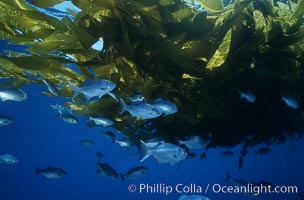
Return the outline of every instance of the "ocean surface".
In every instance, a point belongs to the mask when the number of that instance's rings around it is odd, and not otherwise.
[[[23,89],[29,97],[26,101],[18,102],[10,101],[0,102],[0,115],[10,116],[14,121],[11,125],[0,127],[0,154],[10,154],[16,157],[19,162],[12,165],[0,164],[0,200],[64,200],[68,199],[79,200],[87,199],[92,200],[114,199],[135,200],[177,200],[182,194],[191,195],[201,195],[212,200],[243,200],[247,199],[270,200],[302,200],[300,194],[304,193],[304,138],[291,138],[280,144],[273,144],[269,146],[262,144],[248,148],[248,153],[245,157],[242,169],[238,169],[239,160],[242,149],[242,144],[229,149],[223,148],[214,148],[190,151],[197,155],[193,158],[188,158],[172,166],[168,164],[160,165],[151,157],[140,163],[140,150],[134,146],[129,150],[124,150],[100,133],[110,129],[99,127],[91,128],[86,125],[87,117],[77,116],[79,122],[75,124],[68,124],[58,117],[56,112],[50,108],[50,104],[61,104],[69,100],[61,97],[50,97],[42,94],[48,90],[44,84],[26,85]],[[149,169],[142,176],[134,180],[127,179],[126,181],[105,179],[96,173],[98,160],[96,152],[100,152],[105,156],[99,160],[109,164],[119,173],[126,173],[131,167],[144,166]],[[255,195],[242,192],[227,192],[227,186],[238,187],[240,183],[244,183],[247,187],[252,187],[261,182],[270,183],[272,188],[277,187],[278,192],[264,192],[259,195]],[[51,166],[66,170],[66,176],[53,180],[44,178],[35,172],[36,167],[45,168]],[[17,45],[7,45],[7,41],[0,41],[0,51],[9,49],[17,51],[21,51],[25,48]],[[271,148],[271,152],[261,155],[254,153],[261,147]],[[89,139],[95,141],[95,145],[87,146],[81,143],[81,139]],[[229,157],[221,154],[227,150],[231,151],[235,154]],[[207,158],[199,159],[202,152],[206,153]],[[122,138],[122,134],[115,132],[116,138]],[[227,181],[228,173],[235,181]],[[293,186],[294,191],[288,191],[288,186]],[[0,83],[8,80],[1,79]]]

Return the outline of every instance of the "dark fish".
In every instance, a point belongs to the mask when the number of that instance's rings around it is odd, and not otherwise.
[[[263,147],[258,150],[254,152],[257,154],[263,155],[271,152],[272,150],[270,148],[266,147]]]
[[[104,178],[112,180],[118,180],[119,178],[117,173],[109,164],[105,163],[98,162],[97,165],[98,166],[97,173],[99,174]]]
[[[111,139],[112,143],[116,142],[115,141],[116,136],[113,132],[109,131],[105,132],[101,132],[105,137]]]
[[[95,144],[95,141],[88,139],[82,139],[81,138],[80,143],[87,146],[90,146]]]
[[[12,118],[5,116],[0,116],[0,127],[8,125],[13,123],[14,120]]]
[[[237,186],[244,186],[248,184],[249,183],[241,179],[235,179],[231,177],[229,173],[227,173],[227,175],[225,179],[225,182],[231,183],[232,185]]]
[[[221,155],[225,156],[230,157],[234,155],[234,153],[230,151],[223,151],[225,152],[221,152]]]
[[[34,173],[39,174],[42,176],[47,179],[56,179],[64,177],[66,174],[66,172],[62,169],[54,167],[48,167],[44,169],[40,169],[39,167],[36,167],[36,172]]]
[[[121,179],[123,182],[126,178],[131,179],[133,180],[138,178],[142,176],[148,169],[146,167],[142,166],[137,166],[139,167],[136,167],[129,169],[127,173],[125,174],[119,174],[121,175]]]
[[[98,159],[102,159],[104,157],[103,153],[99,152],[98,153],[97,151],[96,156]]]
[[[207,158],[207,156],[205,152],[202,152],[201,156],[200,154],[200,159],[202,160]]]

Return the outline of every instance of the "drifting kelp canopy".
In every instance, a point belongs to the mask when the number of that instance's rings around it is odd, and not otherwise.
[[[176,136],[181,138],[191,135],[201,135],[207,138],[210,131],[212,135],[211,146],[233,146],[247,139],[249,134],[253,135],[252,144],[259,143],[263,141],[278,142],[284,141],[286,134],[303,133],[303,105],[301,101],[304,97],[304,62],[303,58],[304,42],[304,27],[303,23],[304,1],[300,0],[297,5],[291,2],[286,4],[269,0],[240,0],[223,8],[223,4],[209,5],[207,1],[197,1],[209,11],[200,8],[194,1],[166,0],[71,0],[82,11],[74,15],[74,21],[67,17],[59,20],[38,11],[24,0],[1,0],[0,5],[1,14],[0,29],[0,37],[13,43],[28,45],[28,55],[10,51],[0,57],[0,77],[13,79],[5,84],[20,86],[30,83],[43,83],[32,76],[38,74],[54,83],[60,90],[60,97],[71,97],[71,89],[66,82],[70,81],[79,86],[87,79],[96,78],[110,79],[117,84],[115,91],[117,97],[126,100],[129,95],[142,94],[149,101],[161,97],[175,103],[180,110],[175,115],[160,117],[152,120],[152,129],[158,128],[155,135],[159,135],[172,142]],[[90,116],[108,116],[116,121],[115,128],[122,133],[137,139],[146,137],[150,130],[144,124],[148,121],[132,118],[128,114],[118,115],[120,104],[111,98],[103,97],[100,101],[91,103],[81,101],[67,102],[66,105],[72,108],[75,114]],[[293,95],[300,103],[299,109],[295,110],[286,107],[281,100],[281,95]],[[251,104],[239,99],[239,91],[251,90],[256,96],[256,102]],[[101,38],[104,42],[103,49],[99,52],[90,47]],[[38,4],[44,1],[33,1],[37,6],[46,7],[51,5]],[[75,71],[75,67],[81,70],[81,75]]]

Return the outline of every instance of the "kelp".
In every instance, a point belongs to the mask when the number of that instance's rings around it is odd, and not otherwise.
[[[175,136],[182,137],[193,135],[200,135],[207,138],[212,133],[211,146],[231,146],[247,141],[247,134],[253,134],[255,138],[249,141],[251,145],[265,141],[282,142],[281,138],[296,133],[303,134],[303,105],[297,110],[288,109],[280,99],[282,95],[292,95],[299,100],[304,98],[303,58],[304,42],[304,27],[303,22],[304,0],[300,0],[296,5],[292,3],[274,2],[270,0],[237,0],[232,4],[211,0],[197,1],[203,8],[197,7],[195,1],[172,0],[96,0],[92,1],[82,0],[71,1],[82,10],[75,15],[74,21],[66,17],[60,20],[40,12],[24,0],[13,1],[5,0],[0,3],[0,37],[13,43],[27,45],[27,54],[12,52],[0,56],[0,77],[12,79],[6,84],[19,86],[30,83],[42,83],[34,77],[39,74],[59,87],[61,97],[71,97],[72,92],[66,81],[80,85],[90,78],[106,78],[116,83],[115,95],[129,103],[127,97],[136,94],[142,94],[149,102],[159,97],[170,100],[177,105],[180,111],[171,116],[164,116],[151,120],[142,120],[130,117],[127,113],[118,115],[120,104],[109,97],[103,97],[100,101],[88,103],[77,98],[74,102],[69,101],[64,104],[71,108],[75,114],[86,116],[107,116],[116,121],[115,128],[120,132],[138,140],[147,137],[150,130],[156,129],[155,135],[161,136],[169,141],[174,141]],[[258,98],[253,105],[240,100],[238,91],[252,90]],[[32,3],[43,8],[62,2],[58,0],[45,2],[36,0]],[[92,45],[99,40],[103,40],[103,48],[99,51],[92,49]],[[149,129],[145,128],[147,121],[153,123]],[[78,70],[68,67],[74,65]]]

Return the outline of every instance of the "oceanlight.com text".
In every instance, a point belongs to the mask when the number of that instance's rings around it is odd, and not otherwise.
[[[266,194],[279,194],[294,193],[298,193],[298,187],[296,186],[280,186],[262,185],[264,184],[257,185],[249,184],[241,186],[222,185],[220,184],[213,184],[212,188],[212,192],[215,193],[235,194],[249,194],[257,196],[263,193]]]

